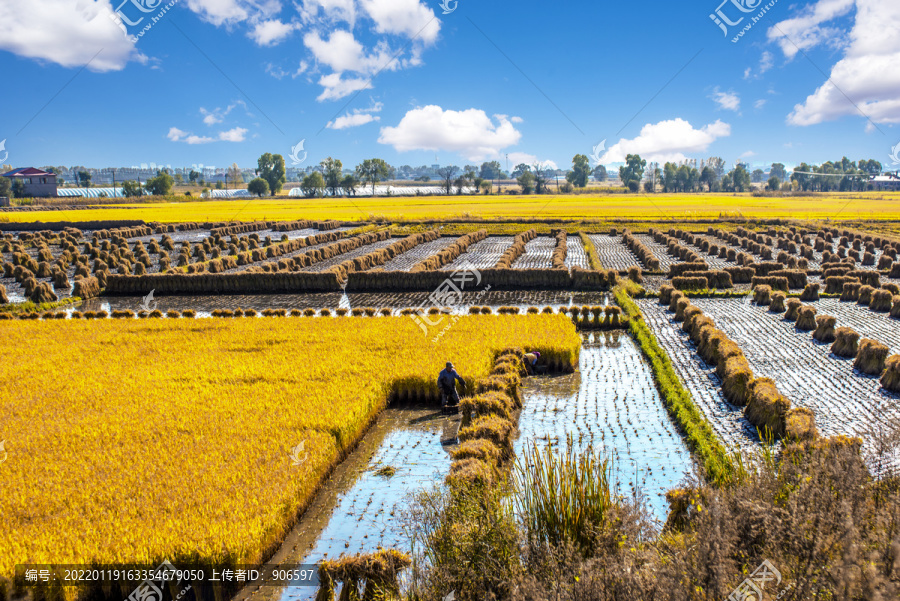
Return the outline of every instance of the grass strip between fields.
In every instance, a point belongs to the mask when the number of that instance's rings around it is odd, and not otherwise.
[[[638,343],[642,351],[650,363],[657,386],[666,403],[667,408],[685,435],[689,447],[699,458],[708,479],[718,485],[725,485],[731,482],[735,473],[735,468],[731,456],[715,433],[704,415],[694,402],[690,393],[684,386],[674,369],[670,359],[644,320],[640,309],[623,286],[617,286],[613,292],[617,303],[628,317],[628,328],[630,333]]]
[[[599,271],[604,269],[595,246],[593,242],[585,232],[579,230],[578,234],[583,244],[587,256],[591,270]]]

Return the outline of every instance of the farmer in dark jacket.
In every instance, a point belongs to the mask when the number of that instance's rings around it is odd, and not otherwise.
[[[464,390],[465,388],[465,382],[456,371],[452,363],[448,362],[444,370],[440,372],[437,383],[442,395],[442,408],[446,409],[447,407],[458,406],[460,401],[459,396],[456,390],[456,381],[461,382]]]

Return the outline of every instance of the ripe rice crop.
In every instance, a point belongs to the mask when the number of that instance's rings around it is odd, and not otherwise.
[[[885,368],[885,363],[889,353],[889,348],[885,345],[870,339],[862,339],[859,343],[859,347],[854,367],[863,373],[867,374],[880,376]]]
[[[3,464],[4,485],[0,491],[0,575],[10,576],[16,563],[157,563],[166,557],[176,565],[213,566],[255,563],[277,546],[326,473],[356,441],[393,392],[409,398],[436,398],[435,376],[449,359],[470,382],[490,375],[497,352],[509,346],[540,350],[543,358],[561,365],[576,366],[580,339],[568,318],[556,315],[462,318],[445,334],[440,345],[433,344],[410,318],[282,320],[206,320],[3,321],[0,345],[5,360],[0,367],[0,430],[5,434],[8,459]],[[300,443],[306,444],[303,463],[295,466],[290,453]]]

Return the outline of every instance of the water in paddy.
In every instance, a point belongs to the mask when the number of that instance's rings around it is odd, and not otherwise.
[[[645,494],[655,519],[663,521],[668,510],[663,493],[677,484],[691,467],[691,456],[675,428],[654,385],[650,369],[633,340],[623,332],[584,335],[579,371],[571,375],[528,378],[523,389],[523,406],[519,419],[520,436],[514,445],[518,456],[530,442],[563,444],[571,433],[579,449],[593,443],[595,450],[607,453],[613,460],[620,493],[627,496],[636,487]],[[376,551],[379,546],[409,551],[401,517],[412,494],[439,484],[450,470],[449,451],[455,446],[459,417],[444,417],[432,408],[390,408],[383,413],[355,451],[338,468],[316,496],[313,503],[269,563],[293,567],[347,554]],[[310,587],[290,586],[284,588],[266,587],[245,591],[236,598],[242,601],[291,601],[312,599],[316,591]],[[378,474],[386,466],[397,470],[392,476]]]
[[[520,419],[520,435],[515,445],[517,457],[535,440],[540,447],[550,442],[564,449],[568,435],[573,436],[576,448],[583,449],[592,444],[595,450],[613,459],[615,480],[621,494],[628,496],[638,488],[645,496],[655,518],[664,522],[668,508],[663,493],[675,486],[692,467],[690,453],[671,419],[655,386],[650,368],[634,341],[624,332],[585,334],[578,372],[567,376],[534,378],[527,380],[524,390],[524,407]]]

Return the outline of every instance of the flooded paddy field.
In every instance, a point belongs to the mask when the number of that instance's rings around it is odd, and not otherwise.
[[[566,376],[528,378],[523,389],[524,406],[519,421],[520,436],[515,445],[517,457],[535,441],[540,447],[551,442],[555,447],[565,449],[568,437],[572,436],[577,449],[582,450],[589,445],[612,460],[615,482],[621,495],[630,496],[637,491],[643,493],[656,520],[664,523],[668,509],[663,493],[675,486],[692,468],[692,459],[655,386],[652,371],[632,338],[622,331],[585,334],[578,372]]]
[[[831,343],[820,343],[811,337],[811,332],[798,331],[794,323],[783,319],[783,315],[770,313],[766,308],[747,303],[713,299],[693,299],[693,303],[716,322],[717,326],[739,345],[744,352],[751,368],[758,377],[772,377],[782,392],[794,405],[811,409],[815,412],[817,428],[823,436],[844,435],[864,436],[873,426],[900,419],[900,394],[888,392],[881,387],[878,377],[866,375],[854,369],[853,360],[839,357],[831,353]],[[872,313],[867,321],[875,322],[879,318]]]
[[[159,309],[164,312],[171,310],[179,311],[194,310],[201,318],[218,309],[255,309],[259,311],[267,309],[320,309],[389,308],[396,312],[406,308],[431,307],[430,292],[412,293],[329,293],[250,295],[168,296],[155,296]],[[523,312],[533,306],[543,309],[548,306],[557,309],[564,306],[605,306],[609,301],[609,294],[600,292],[541,291],[537,290],[509,291],[492,291],[483,292],[462,292],[462,302],[451,310],[451,314],[467,314],[471,306],[499,308],[505,306],[519,307]],[[80,311],[121,310],[137,311],[143,303],[143,297],[96,297],[83,302],[75,309]]]
[[[759,438],[755,427],[745,419],[741,408],[733,405],[726,400],[721,388],[721,381],[715,373],[715,366],[708,366],[697,353],[695,346],[681,328],[681,323],[674,321],[674,312],[669,312],[667,306],[660,305],[656,299],[646,299],[637,301],[646,322],[670,358],[676,372],[717,435],[726,445],[744,448],[755,448],[759,443]]]
[[[626,271],[631,267],[638,267],[642,269],[646,268],[637,257],[625,244],[622,235],[612,236],[605,234],[598,234],[589,236],[597,251],[602,266],[607,269],[612,269],[618,271]]]

